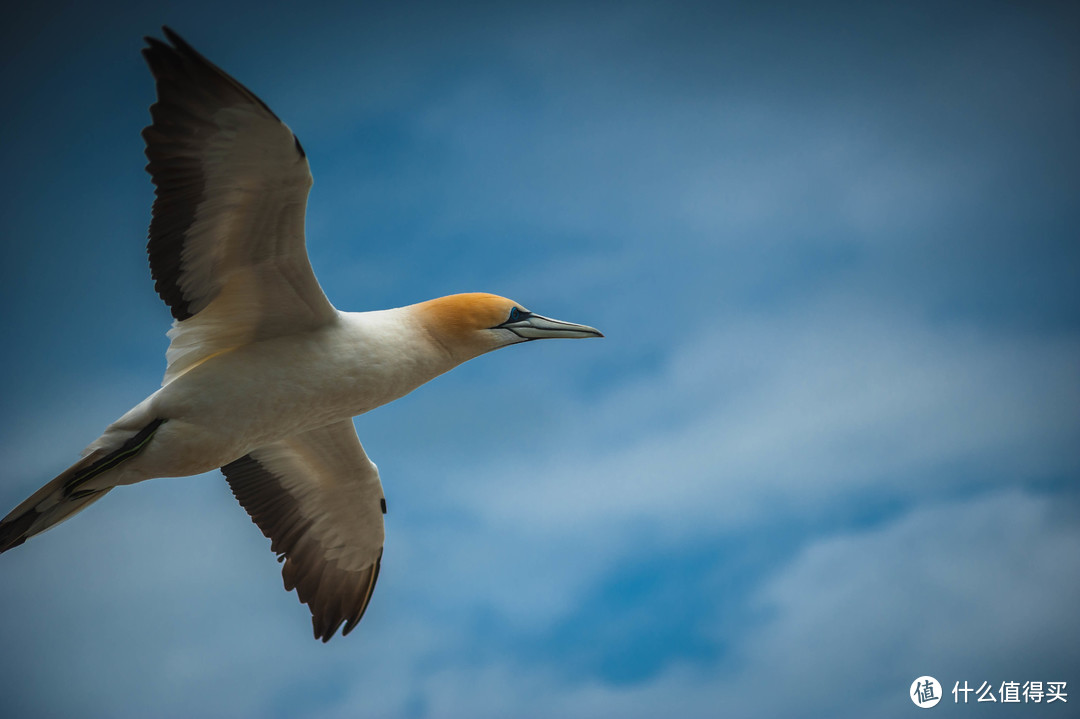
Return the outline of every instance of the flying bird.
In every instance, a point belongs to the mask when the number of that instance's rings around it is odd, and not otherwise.
[[[517,302],[493,294],[471,293],[443,297],[400,308],[363,312],[338,311],[328,300],[314,276],[305,248],[304,217],[312,178],[301,142],[255,94],[202,56],[171,29],[162,28],[167,42],[148,36],[143,53],[156,82],[157,100],[150,108],[152,123],[142,131],[155,193],[147,249],[155,289],[173,315],[163,386],[106,428],[76,462],[0,520],[0,553],[80,512],[114,488],[154,478],[192,475],[220,468],[235,495],[283,563],[284,586],[310,607],[315,638],[327,641],[341,628],[344,636],[358,624],[371,599],[381,565],[386,505],[378,470],[361,445],[351,418],[401,397],[465,361],[501,347],[547,338],[602,337],[595,328],[536,315]]]

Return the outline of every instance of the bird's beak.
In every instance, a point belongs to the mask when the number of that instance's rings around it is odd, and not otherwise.
[[[594,328],[585,325],[566,322],[548,318],[535,314],[531,314],[519,320],[501,324],[497,328],[506,329],[527,340],[554,338],[575,338],[604,337],[602,333]]]

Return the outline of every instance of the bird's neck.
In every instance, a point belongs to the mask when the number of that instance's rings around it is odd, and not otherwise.
[[[357,313],[341,313],[341,325],[350,367],[348,374],[365,396],[379,396],[380,404],[400,397],[468,359],[446,347],[440,339],[428,332],[409,307]]]

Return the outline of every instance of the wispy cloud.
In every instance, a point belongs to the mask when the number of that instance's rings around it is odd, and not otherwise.
[[[674,528],[730,526],[753,522],[764,514],[813,512],[825,503],[869,493],[913,499],[928,491],[946,495],[987,483],[1045,479],[1078,469],[1073,440],[1080,429],[1074,409],[1080,399],[1079,344],[1074,337],[1040,340],[949,325],[929,326],[890,312],[832,302],[777,317],[759,317],[690,339],[669,357],[661,371],[625,385],[601,402],[565,412],[584,419],[545,431],[546,441],[501,458],[497,449],[488,470],[456,474],[444,502],[464,497],[460,508],[514,526],[594,526],[607,520],[656,522]],[[517,456],[512,482],[500,476]]]
[[[741,716],[865,716],[904,716],[912,710],[905,691],[913,677],[929,672],[951,687],[952,681],[1021,681],[1058,675],[1076,659],[1076,621],[1061,624],[1057,619],[1080,597],[1076,560],[1080,527],[1046,498],[1005,490],[972,502],[932,503],[876,528],[815,540],[748,594],[747,602],[759,616],[735,636],[718,630],[713,639],[730,645],[729,658],[722,666],[676,665],[644,682],[620,685],[589,678],[568,679],[559,668],[528,654],[491,658],[463,657],[430,670],[392,678],[375,700],[364,681],[325,716],[345,716],[396,696],[391,713],[415,709],[424,716],[546,716],[591,717],[613,712],[634,718],[671,712],[690,717],[714,716],[718,706]],[[1011,715],[1022,716],[1024,707],[1015,707]],[[715,627],[726,625],[718,612]]]

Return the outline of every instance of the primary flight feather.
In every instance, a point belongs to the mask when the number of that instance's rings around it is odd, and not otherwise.
[[[351,418],[396,399],[463,362],[501,347],[537,339],[601,337],[592,327],[545,318],[506,298],[480,293],[454,295],[395,309],[354,313],[335,310],[315,278],[305,250],[304,215],[312,180],[305,154],[298,139],[256,95],[204,58],[172,30],[163,28],[168,43],[149,37],[143,53],[156,82],[157,100],[150,108],[153,123],[142,131],[156,194],[147,248],[155,288],[174,318],[162,387],[109,426],[78,461],[0,520],[0,553],[76,514],[113,488],[158,477],[186,476],[221,468],[233,492],[283,562],[283,581],[311,610],[315,637],[327,642],[341,626],[343,636],[356,626],[370,601],[380,569],[385,501],[378,471],[359,442]]]

